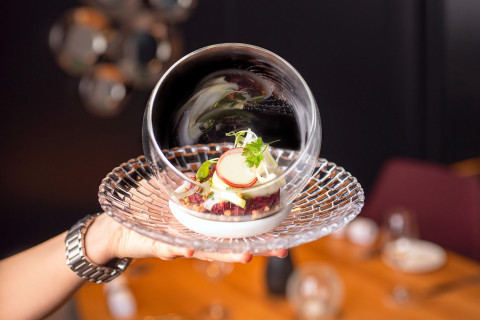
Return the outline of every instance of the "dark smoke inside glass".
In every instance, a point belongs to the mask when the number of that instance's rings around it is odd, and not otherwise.
[[[273,146],[289,149],[300,150],[302,141],[297,112],[290,101],[286,101],[291,89],[289,84],[272,72],[276,68],[268,62],[245,54],[234,55],[220,51],[204,58],[200,57],[194,61],[187,61],[169,73],[156,95],[163,99],[155,99],[153,111],[153,123],[156,139],[162,147],[168,149],[190,145],[232,141],[225,134],[232,131],[251,129],[266,142],[281,139]]]

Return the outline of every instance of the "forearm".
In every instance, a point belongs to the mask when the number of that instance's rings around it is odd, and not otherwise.
[[[41,319],[53,311],[70,297],[85,281],[73,272],[66,263],[65,246],[64,242],[67,232],[64,233],[28,250],[6,259],[0,262],[0,320],[7,319]],[[172,246],[141,235],[124,227],[103,213],[95,219],[88,229],[85,236],[85,253],[94,264],[104,265],[114,258],[123,258],[128,257],[135,258],[156,257],[167,260],[179,257],[193,257],[206,260],[214,260],[232,262],[248,262],[254,256],[250,253],[222,253],[196,252],[192,249]],[[266,252],[266,255],[285,256],[287,251],[283,249]]]
[[[41,319],[53,311],[66,301],[85,281],[73,272],[66,263],[65,247],[64,243],[67,231],[43,243],[0,262],[0,320],[7,319]],[[99,264],[103,264],[113,258],[108,242],[109,217],[102,215],[96,219],[87,232],[85,242],[87,253],[92,260]]]
[[[0,261],[0,319],[40,319],[52,312],[71,296],[85,281],[72,272],[65,262],[65,247],[64,240],[67,233],[63,233],[39,245],[4,260]]]

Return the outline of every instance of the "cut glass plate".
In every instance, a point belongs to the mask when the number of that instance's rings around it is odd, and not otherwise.
[[[358,215],[364,204],[364,192],[357,179],[344,169],[322,158],[318,159],[315,170],[307,185],[295,199],[290,213],[284,221],[271,231],[255,236],[240,238],[219,238],[206,236],[192,231],[177,221],[170,211],[168,194],[162,193],[144,155],[124,163],[116,168],[105,177],[99,188],[99,201],[102,208],[106,213],[125,226],[143,235],[172,245],[186,247],[196,250],[214,252],[246,252],[259,253],[276,249],[288,249],[320,238],[346,225]]]

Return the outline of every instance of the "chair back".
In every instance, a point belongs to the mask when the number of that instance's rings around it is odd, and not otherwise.
[[[362,215],[372,218],[381,224],[385,214],[396,207],[403,207],[411,211],[417,219],[421,238],[438,244],[442,246],[480,261],[480,181],[472,177],[462,177],[446,166],[417,160],[401,158],[395,158],[386,162],[379,174],[369,195],[367,195]]]

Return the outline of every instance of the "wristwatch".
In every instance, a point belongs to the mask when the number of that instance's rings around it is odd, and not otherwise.
[[[91,261],[85,253],[85,235],[89,227],[96,217],[102,213],[98,213],[94,215],[88,215],[74,224],[67,234],[65,241],[66,249],[66,263],[77,275],[92,282],[99,283],[109,282],[119,276],[128,266],[132,259],[128,258],[113,259],[105,266],[98,265]]]

